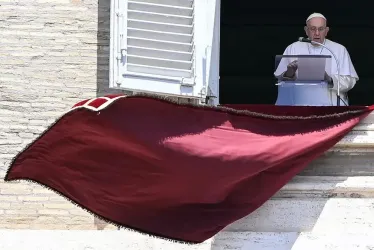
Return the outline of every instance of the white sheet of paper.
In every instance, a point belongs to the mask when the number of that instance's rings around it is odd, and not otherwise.
[[[323,81],[324,79],[326,63],[326,58],[313,58],[302,57],[298,58],[298,70],[297,79],[301,81]]]

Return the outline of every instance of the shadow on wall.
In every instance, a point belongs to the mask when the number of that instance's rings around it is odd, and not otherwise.
[[[106,0],[98,0],[98,17],[97,24],[98,22],[97,41],[97,93],[97,97],[98,97],[110,94],[125,93],[129,94],[130,92],[123,91],[114,89],[109,89],[109,68],[110,46],[110,1]]]

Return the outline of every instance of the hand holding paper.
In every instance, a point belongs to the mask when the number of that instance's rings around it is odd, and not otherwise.
[[[297,60],[292,61],[290,64],[288,64],[286,73],[285,74],[286,77],[290,77],[290,78],[294,76],[298,68]]]

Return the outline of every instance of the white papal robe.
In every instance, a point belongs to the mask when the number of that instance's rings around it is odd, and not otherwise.
[[[338,70],[337,64],[331,52],[321,46],[314,46],[309,43],[299,42],[295,42],[287,47],[283,55],[331,55],[331,58],[327,59],[326,64],[326,73],[332,78],[333,86],[328,84],[304,85],[284,82],[278,86],[278,97],[275,105],[313,106],[337,106]],[[324,45],[333,51],[339,61],[340,67],[340,94],[343,101],[339,102],[341,106],[348,105],[348,101],[347,92],[354,87],[359,78],[352,63],[350,56],[346,48],[340,44],[327,39],[325,39]],[[283,74],[287,69],[287,65],[292,62],[296,58],[283,58],[279,64],[274,74],[279,80],[283,79]],[[297,70],[296,72],[294,81],[297,79]]]

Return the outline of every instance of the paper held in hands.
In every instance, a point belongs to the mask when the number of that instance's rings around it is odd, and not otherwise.
[[[324,81],[326,69],[326,60],[328,56],[315,56],[311,57],[299,57],[297,60],[298,70],[297,79],[300,81]]]

